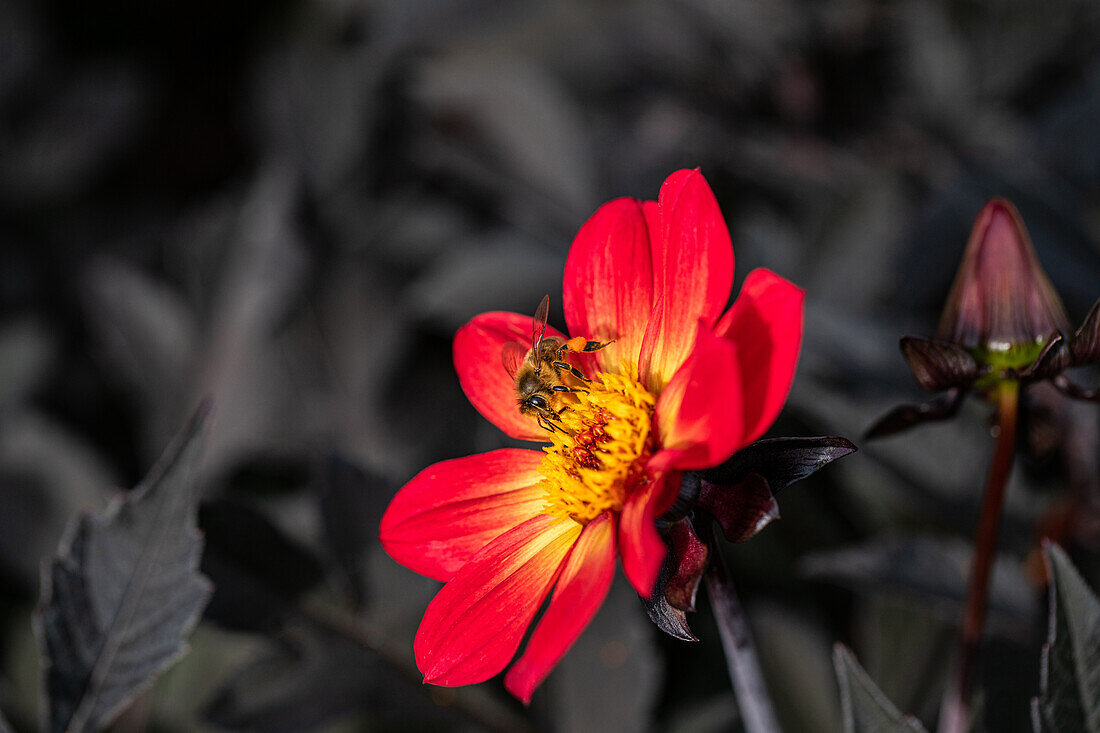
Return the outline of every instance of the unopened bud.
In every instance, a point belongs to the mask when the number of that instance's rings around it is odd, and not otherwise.
[[[980,361],[999,367],[1021,368],[1038,358],[1045,342],[1057,333],[1070,334],[1069,322],[1060,299],[1041,267],[1021,218],[1013,205],[1004,199],[994,198],[984,206],[974,225],[957,275],[949,295],[937,333],[937,339],[952,342],[971,350]]]

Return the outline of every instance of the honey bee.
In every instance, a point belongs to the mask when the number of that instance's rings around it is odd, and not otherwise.
[[[586,353],[598,351],[613,342],[590,341],[581,336],[567,340],[552,336],[544,337],[549,310],[549,295],[541,300],[533,318],[532,347],[528,349],[518,342],[507,342],[502,349],[502,361],[509,376],[514,380],[518,407],[521,414],[533,416],[542,428],[551,432],[562,431],[559,416],[569,408],[569,395],[583,390],[583,385],[590,382],[579,369],[566,361],[567,353]]]

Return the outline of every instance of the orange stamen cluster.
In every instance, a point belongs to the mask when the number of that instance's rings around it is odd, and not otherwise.
[[[550,434],[551,444],[544,449],[546,455],[540,468],[543,478],[539,484],[547,493],[545,512],[587,523],[607,510],[620,512],[627,497],[649,478],[644,465],[653,451],[652,416],[656,400],[627,369],[621,374],[601,373],[581,392],[575,393],[576,401],[560,415],[561,430]]]

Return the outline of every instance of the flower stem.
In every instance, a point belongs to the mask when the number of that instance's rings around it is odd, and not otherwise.
[[[1014,459],[1019,395],[1019,382],[1005,380],[996,386],[997,421],[996,444],[983,495],[972,566],[961,624],[957,666],[945,692],[938,730],[942,733],[963,733],[967,730],[968,702],[975,674],[976,659],[986,618],[990,580],[995,558],[1002,510],[1008,480]]]
[[[746,733],[780,733],[781,729],[778,724],[761,670],[746,617],[729,576],[725,561],[714,540],[713,529],[709,538],[711,560],[705,574],[705,581],[714,614],[717,622],[730,676]]]

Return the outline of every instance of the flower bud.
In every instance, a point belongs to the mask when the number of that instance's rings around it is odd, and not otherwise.
[[[948,298],[936,337],[972,350],[978,360],[996,367],[1022,368],[1037,358],[1045,342],[1057,333],[1070,334],[1068,319],[1061,301],[1041,267],[1021,218],[1013,205],[1004,199],[994,198],[983,208],[972,230],[962,262]]]

